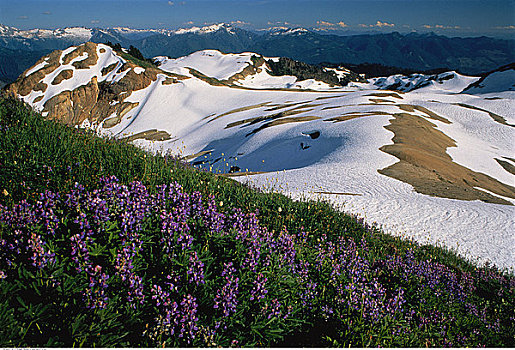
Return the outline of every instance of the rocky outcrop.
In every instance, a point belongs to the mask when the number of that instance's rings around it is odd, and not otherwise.
[[[289,75],[294,76],[301,80],[313,79],[324,82],[332,86],[345,86],[352,81],[363,81],[363,78],[353,72],[349,71],[349,74],[339,78],[334,71],[327,70],[320,66],[309,64],[284,57],[281,57],[278,61],[268,60],[266,62],[270,70],[270,74],[276,76]]]
[[[17,95],[26,96],[32,91],[45,91],[47,87],[43,87],[40,83],[47,75],[55,71],[60,65],[59,60],[63,51],[57,50],[42,58],[32,67],[28,69],[13,83],[7,87],[7,93],[17,97]],[[30,71],[35,67],[41,66],[44,62],[45,66],[35,71]]]
[[[74,69],[80,70],[86,70],[96,65],[99,59],[97,52],[98,44],[88,42],[63,55],[63,51],[55,51],[39,60],[34,67],[42,67],[37,70],[29,69],[18,80],[7,87],[6,91],[9,95],[25,97],[34,91],[44,93],[36,96],[30,103],[37,103],[45,99],[41,111],[50,119],[57,120],[68,125],[80,125],[86,120],[98,124],[102,123],[105,128],[113,127],[120,122],[125,115],[138,106],[138,103],[124,101],[135,91],[144,89],[157,80],[159,74],[167,75],[162,84],[173,84],[188,77],[165,72],[155,67],[149,66],[142,70],[135,62],[120,60],[102,68],[100,77],[92,73],[92,77],[89,82],[70,91],[66,90],[52,96],[43,95],[48,87],[45,78],[52,73],[56,74],[50,83],[57,86],[65,80],[72,79],[74,75]],[[98,52],[105,53],[106,49],[102,47]],[[75,69],[69,68],[70,63]],[[112,72],[111,78],[106,79]]]
[[[64,69],[66,70],[61,71],[53,80],[51,84],[53,85],[57,85],[61,83],[63,80],[67,80],[72,78],[73,76],[73,70],[69,69]]]
[[[98,56],[96,51],[97,49],[97,44],[90,42],[88,42],[79,46],[74,50],[63,57],[62,63],[66,65],[70,63],[70,62],[78,57],[83,56],[85,53],[87,57],[81,60],[75,61],[71,64],[77,69],[87,69],[92,66],[96,64],[98,60]]]
[[[80,86],[72,91],[64,91],[48,100],[44,106],[44,112],[48,112],[48,117],[62,122],[69,125],[76,125],[82,123],[83,121],[91,116],[91,112],[98,100],[99,90],[97,79],[95,76],[87,85]]]

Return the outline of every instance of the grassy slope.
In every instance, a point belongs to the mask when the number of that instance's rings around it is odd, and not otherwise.
[[[328,203],[314,202],[297,202],[277,193],[263,193],[226,178],[195,170],[172,159],[160,156],[155,157],[123,141],[102,139],[88,132],[69,128],[44,119],[20,102],[10,99],[0,99],[0,204],[10,206],[24,199],[35,199],[35,194],[48,189],[55,191],[69,191],[77,182],[88,188],[94,188],[99,177],[106,175],[116,175],[124,184],[137,179],[149,186],[177,181],[183,186],[186,192],[199,191],[205,194],[215,195],[220,210],[238,207],[247,212],[259,210],[260,223],[273,232],[278,232],[285,226],[289,232],[296,232],[301,227],[315,237],[325,234],[333,236],[348,235],[358,241],[364,236],[368,241],[371,262],[383,258],[388,254],[401,254],[411,247],[416,258],[421,260],[432,259],[458,271],[476,271],[477,267],[448,251],[431,246],[423,246],[378,232],[370,236],[370,231],[353,218],[334,210]]]
[[[360,239],[366,231],[355,219],[333,209],[328,203],[318,202],[303,202],[293,201],[279,193],[264,193],[241,184],[231,179],[196,170],[167,157],[150,155],[144,151],[125,142],[113,139],[102,139],[87,131],[69,128],[44,119],[24,105],[16,101],[3,99],[0,103],[0,115],[8,116],[14,120],[14,125],[10,126],[17,137],[4,137],[1,141],[0,155],[2,171],[0,175],[1,191],[6,190],[10,195],[0,195],[0,204],[8,205],[30,198],[46,189],[54,191],[69,191],[77,181],[87,188],[93,188],[101,176],[114,175],[124,183],[139,180],[149,186],[177,181],[189,192],[196,191],[213,195],[228,208],[238,207],[248,212],[259,210],[261,223],[265,225],[272,231],[278,232],[284,227],[292,231],[302,227],[314,234],[329,233],[338,235],[342,232],[350,232],[354,239]],[[450,252],[431,246],[424,246],[417,250],[420,258],[435,258],[440,262],[466,270],[473,270],[474,266]],[[405,241],[388,235],[378,234],[373,244],[377,250],[386,253],[403,250],[413,246],[412,242]]]

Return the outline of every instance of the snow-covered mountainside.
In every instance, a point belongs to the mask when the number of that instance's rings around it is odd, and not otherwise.
[[[464,91],[465,92],[473,94],[480,94],[500,92],[507,91],[515,91],[515,62],[490,72],[483,76],[477,81],[468,86]]]
[[[346,211],[363,217],[370,223],[377,222],[387,232],[413,238],[423,243],[442,244],[480,262],[490,261],[501,267],[514,268],[515,226],[515,148],[514,112],[515,91],[471,95],[459,91],[480,78],[464,77],[452,72],[439,76],[451,79],[432,80],[426,87],[407,92],[379,89],[376,80],[365,83],[356,82],[342,88],[311,80],[298,81],[294,76],[270,76],[265,64],[267,59],[257,54],[223,54],[213,50],[198,52],[180,59],[156,58],[160,65],[140,67],[128,56],[119,54],[106,45],[89,43],[50,54],[24,73],[7,91],[21,98],[48,117],[95,130],[100,134],[126,138],[145,149],[176,154],[197,167],[232,176],[237,180],[284,192],[296,198],[321,198],[329,200]]]
[[[3,25],[0,24],[0,36],[10,36],[15,38],[32,39],[64,38],[71,38],[79,41],[83,40],[87,41],[91,38],[92,34],[92,30],[87,28],[81,27],[73,27],[61,28],[53,30],[42,29],[20,30],[16,28]]]
[[[369,81],[379,89],[388,90],[395,90],[404,92],[408,92],[419,89],[423,89],[424,91],[433,90],[444,90],[448,92],[460,92],[472,83],[479,79],[476,77],[471,77],[462,75],[455,72],[448,72],[434,75],[414,74],[408,76],[400,75],[395,75],[387,77],[374,78]]]
[[[338,69],[331,69],[314,66],[309,66],[313,71],[318,70],[311,76],[307,74],[301,74],[310,78],[302,79],[294,75],[277,74],[273,73],[275,66],[287,71],[283,66],[290,64],[306,64],[287,59],[282,59],[277,57],[271,58],[248,52],[237,54],[224,54],[216,50],[204,50],[196,52],[184,57],[172,59],[161,56],[155,57],[154,62],[158,63],[160,68],[168,72],[189,76],[196,76],[192,69],[206,76],[238,86],[259,89],[278,88],[299,89],[328,90],[341,87],[349,81],[363,81],[360,76],[344,68]],[[316,79],[317,72],[320,79]]]

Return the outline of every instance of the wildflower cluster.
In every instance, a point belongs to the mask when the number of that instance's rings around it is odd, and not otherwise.
[[[37,344],[68,344],[67,333],[80,334],[78,322],[91,322],[111,317],[113,321],[98,326],[129,339],[132,346],[217,346],[322,345],[455,346],[511,344],[506,335],[513,331],[514,278],[486,269],[466,272],[453,269],[433,260],[419,259],[413,250],[377,256],[367,241],[374,233],[370,228],[360,241],[345,235],[313,234],[304,230],[272,232],[258,222],[259,213],[245,213],[237,208],[218,209],[215,198],[198,192],[186,193],[179,184],[160,185],[151,191],[138,181],[123,185],[113,176],[101,178],[97,189],[90,191],[78,184],[68,193],[59,194],[46,191],[32,204],[24,200],[10,208],[0,206],[0,287],[26,285],[35,289],[24,302],[24,294],[0,307],[20,308],[35,301],[56,306],[55,310],[40,307],[38,319],[50,320],[44,333],[29,329],[27,339],[37,339]],[[75,320],[71,331],[58,329],[62,316]],[[103,333],[97,332],[84,338],[86,344],[106,345],[111,343],[92,341]],[[308,330],[318,328],[328,336],[313,340]],[[485,292],[496,304],[484,303]]]

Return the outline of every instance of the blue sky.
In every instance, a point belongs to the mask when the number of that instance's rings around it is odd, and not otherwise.
[[[21,29],[42,28],[53,28],[69,26],[104,27],[125,26],[135,28],[181,28],[221,22],[232,23],[247,29],[264,29],[272,26],[305,27],[314,27],[326,32],[344,31],[355,32],[382,31],[417,32],[431,31],[448,35],[478,35],[515,36],[515,0],[222,0],[31,0],[0,0],[0,23]]]

